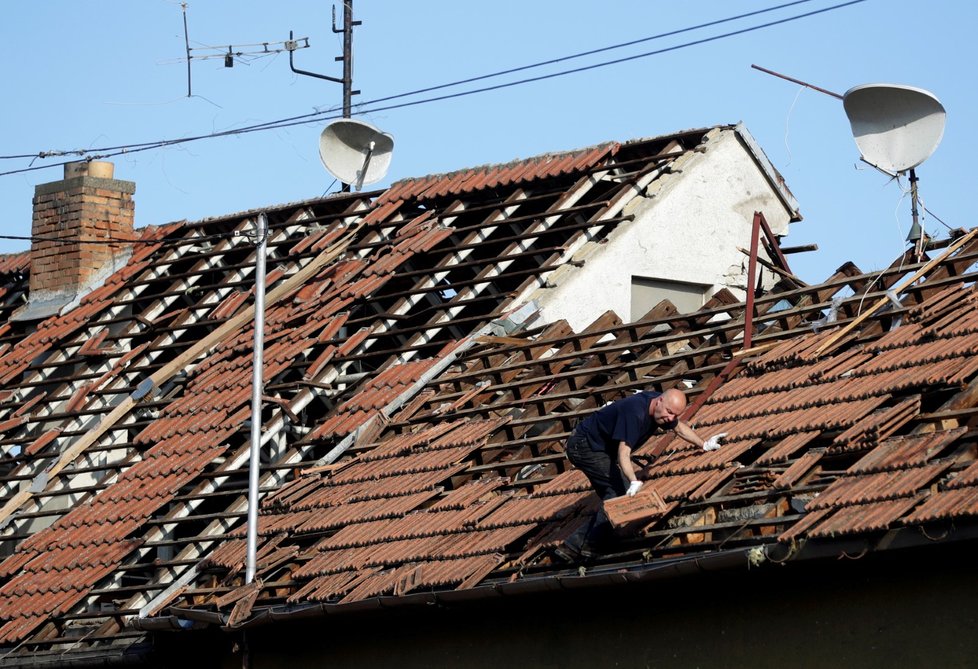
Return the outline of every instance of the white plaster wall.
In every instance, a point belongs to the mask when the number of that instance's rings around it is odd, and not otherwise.
[[[635,197],[622,212],[636,215],[634,220],[618,227],[605,243],[588,243],[575,254],[574,261],[584,261],[583,268],[561,267],[549,279],[550,288],[539,289],[533,296],[541,307],[541,315],[548,323],[565,318],[577,332],[607,310],[613,310],[626,321],[630,320],[631,279],[633,275],[709,285],[708,295],[725,286],[743,299],[747,281],[747,258],[737,247],[749,249],[753,214],[761,210],[775,235],[787,232],[790,214],[734,131],[716,129],[709,134],[705,153],[690,152],[676,162],[678,172],[664,175],[651,184],[644,195]],[[765,284],[775,282],[771,271],[764,271]]]

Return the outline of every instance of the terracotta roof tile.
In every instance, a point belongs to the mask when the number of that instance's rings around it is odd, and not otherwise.
[[[556,495],[517,497],[510,498],[495,511],[477,524],[479,528],[494,528],[535,523],[546,523],[562,519],[572,513],[587,499],[593,494],[591,491],[573,493],[565,495]]]
[[[436,511],[454,509],[463,509],[483,499],[506,484],[507,480],[501,477],[493,477],[474,480],[466,483],[461,487],[451,491],[435,504],[431,506],[429,510]],[[537,491],[537,494],[544,494],[543,491]]]
[[[836,509],[807,533],[810,538],[822,538],[888,529],[894,525],[898,519],[916,504],[916,498],[899,498],[894,500],[845,507]]]
[[[968,486],[933,493],[912,513],[906,517],[905,523],[923,523],[970,516],[978,516],[978,487]]]
[[[414,509],[427,500],[433,497],[437,492],[435,490],[387,498],[381,498],[332,507],[328,507],[317,512],[310,512],[308,519],[296,529],[301,532],[318,532],[329,529],[336,529],[351,523],[387,518],[397,517]]]
[[[337,598],[347,593],[360,582],[370,577],[377,570],[371,569],[343,571],[337,573],[314,578],[287,599],[291,603],[306,601],[326,601]]]
[[[762,465],[768,465],[777,462],[787,460],[821,434],[820,431],[811,431],[807,432],[800,432],[793,434],[789,434],[780,439],[770,450],[758,458],[756,463]]]
[[[896,468],[920,466],[942,453],[945,447],[966,433],[967,429],[963,427],[945,431],[889,438],[868,453],[849,469],[849,473],[868,473]]]
[[[824,453],[817,451],[809,451],[801,456],[776,479],[772,482],[772,486],[776,489],[789,489],[806,476],[813,472],[822,459]]]
[[[952,465],[948,462],[864,475],[844,476],[831,485],[818,497],[809,503],[806,508],[812,510],[830,507],[840,507],[914,495],[919,491],[925,489]]]

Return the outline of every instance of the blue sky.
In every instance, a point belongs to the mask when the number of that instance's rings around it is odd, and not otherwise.
[[[932,91],[949,111],[943,143],[918,172],[924,205],[950,227],[970,227],[970,173],[978,142],[968,120],[976,116],[978,89],[975,85],[977,3],[954,0],[867,0],[854,5],[752,32],[578,73],[455,99],[357,115],[395,136],[394,156],[384,185],[399,179],[716,124],[744,121],[798,198],[805,220],[793,227],[785,245],[816,243],[821,250],[788,258],[795,272],[808,282],[821,281],[848,259],[866,271],[884,267],[905,248],[911,205],[901,186],[862,164],[839,100],[752,70],[752,62],[840,93],[857,84],[880,82],[908,84]],[[103,147],[207,134],[333,108],[341,103],[341,86],[291,73],[285,53],[224,66],[221,59],[193,61],[193,97],[188,98],[181,6],[173,0],[38,0],[7,5],[1,34],[7,55],[2,64],[5,90],[0,156]],[[655,1],[499,0],[491,2],[355,0],[354,85],[362,102],[656,35],[782,4],[776,0],[725,2],[718,0]],[[136,226],[202,218],[319,196],[337,187],[318,161],[318,140],[326,121],[115,156],[116,178],[136,181]],[[319,1],[189,0],[187,12],[192,47],[238,45],[286,40],[291,29],[312,46],[296,53],[296,67],[339,77],[341,41],[330,29],[330,3]],[[812,0],[773,12],[530,71],[428,94],[452,93],[667,48],[841,4],[844,0]],[[62,178],[61,166],[0,177],[0,211],[4,235],[29,235],[33,186]],[[946,236],[946,226],[928,214],[923,222],[930,235]],[[28,167],[30,159],[0,160],[1,172]],[[29,243],[0,239],[0,253],[24,250]],[[32,166],[56,164],[66,158],[35,159]]]

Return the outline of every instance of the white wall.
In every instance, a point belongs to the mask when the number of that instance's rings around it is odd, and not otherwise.
[[[636,215],[633,221],[619,225],[604,244],[587,243],[573,257],[584,262],[583,268],[562,267],[548,279],[553,288],[539,289],[533,296],[541,306],[541,315],[548,322],[565,318],[576,331],[585,327],[609,308],[629,321],[632,275],[708,285],[710,294],[725,286],[743,299],[747,282],[747,258],[737,247],[749,249],[753,212],[762,211],[774,234],[786,234],[790,213],[733,129],[710,131],[705,152],[689,152],[676,161],[674,173],[655,179],[644,194],[631,200],[622,213]],[[762,273],[768,286],[775,281],[771,271]]]

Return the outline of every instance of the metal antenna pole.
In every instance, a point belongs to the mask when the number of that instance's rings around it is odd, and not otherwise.
[[[247,531],[246,583],[252,583],[255,577],[256,567],[258,516],[258,500],[261,428],[262,423],[261,416],[263,385],[263,339],[268,225],[265,213],[260,213],[256,220],[256,232],[258,239],[256,247],[255,274],[254,349],[251,412],[251,431]]]
[[[352,96],[354,92],[352,88],[352,38],[353,26],[361,23],[353,21],[353,13],[352,0],[344,0],[343,5],[344,10],[343,17],[343,55],[336,60],[343,60],[343,74],[342,78],[343,92],[343,118],[351,118]],[[351,185],[344,182],[341,186],[341,192],[350,192]],[[335,16],[333,26],[333,33],[340,32],[335,26]]]
[[[909,177],[911,190],[912,224],[911,230],[908,236],[908,241],[914,241],[914,259],[919,262],[922,255],[924,237],[925,236],[919,222],[918,201],[918,188],[917,184],[918,180],[914,168],[909,169]]]
[[[181,5],[183,16],[183,23],[185,39],[185,45],[187,61],[187,74],[188,78],[187,97],[192,97],[191,76],[191,56],[189,44],[189,38],[187,22],[187,3],[183,2]]]
[[[343,33],[343,118],[350,118],[351,114],[352,86],[352,72],[353,68],[352,59],[352,49],[353,15],[352,0],[344,0]]]

